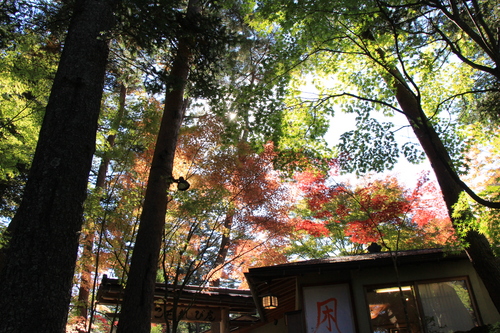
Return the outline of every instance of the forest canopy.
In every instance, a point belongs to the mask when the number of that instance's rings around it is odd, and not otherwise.
[[[68,2],[34,1],[5,1],[0,4],[0,289],[0,312],[10,319],[0,323],[0,332],[27,330],[53,333],[72,329],[106,331],[116,322],[104,319],[95,304],[95,288],[103,273],[121,280],[126,289],[117,332],[149,332],[154,283],[246,288],[242,273],[250,267],[271,265],[295,260],[364,253],[372,242],[386,251],[436,247],[464,249],[475,264],[496,306],[500,310],[500,267],[497,263],[500,197],[498,183],[500,55],[498,1],[421,0],[322,1],[229,1],[173,0],[151,1],[77,0]],[[419,166],[426,162],[432,169],[411,176],[415,183],[404,181],[391,172],[402,159]],[[23,315],[33,319],[21,327],[19,310],[29,296],[32,303]],[[344,113],[355,118],[355,128],[336,124]],[[334,123],[340,140],[333,145],[327,135]],[[176,317],[168,328],[173,333],[185,329]],[[42,318],[39,309],[53,309],[49,318]],[[178,185],[187,181],[190,189],[183,191]]]

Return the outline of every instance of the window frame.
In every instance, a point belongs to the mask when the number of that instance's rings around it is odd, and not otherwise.
[[[426,327],[423,318],[424,314],[422,301],[420,296],[419,285],[437,283],[456,281],[465,281],[465,285],[469,294],[472,309],[475,316],[474,320],[479,327],[484,324],[479,309],[469,276],[453,276],[451,277],[433,279],[411,280],[400,281],[399,283],[396,281],[389,283],[387,283],[364,285],[365,308],[367,312],[367,318],[370,318],[370,304],[368,298],[368,292],[381,288],[397,288],[399,284],[402,287],[407,286],[411,286],[413,295],[416,305],[417,315],[422,332],[426,332]],[[370,321],[370,332],[374,332],[371,320]],[[405,332],[404,328],[397,330],[399,332]]]

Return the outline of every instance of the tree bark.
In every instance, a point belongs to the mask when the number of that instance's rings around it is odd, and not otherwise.
[[[412,128],[427,156],[433,169],[442,192],[450,217],[452,217],[453,207],[457,202],[462,191],[461,187],[456,181],[450,170],[453,170],[452,162],[446,149],[431,123],[425,115],[417,98],[406,84],[401,74],[395,69],[390,72],[394,79],[394,87],[396,91],[396,97]],[[468,244],[466,251],[471,261],[486,287],[490,296],[498,311],[500,312],[500,262],[494,255],[490,245],[484,234],[472,230],[467,232],[465,240]],[[458,216],[451,219],[454,226],[456,228],[463,222]]]
[[[168,191],[172,182],[172,173],[176,146],[184,112],[184,92],[188,78],[191,54],[191,42],[185,37],[179,40],[176,56],[173,63],[169,77],[171,83],[166,94],[165,105],[152,162],[137,236],[133,251],[117,332],[122,333],[145,333],[151,331],[151,317],[159,256],[164,228],[168,197]],[[198,10],[194,4],[196,0],[190,0],[187,12],[188,20]]]
[[[75,5],[73,14],[41,129],[38,143],[22,202],[15,217],[7,229],[11,238],[5,253],[5,259],[0,275],[0,332],[64,332],[70,299],[79,238],[82,222],[83,205],[86,195],[88,177],[95,146],[95,140],[109,46],[103,33],[110,30],[113,20],[113,2],[106,0],[78,0]]]

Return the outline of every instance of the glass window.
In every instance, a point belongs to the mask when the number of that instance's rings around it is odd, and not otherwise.
[[[450,281],[431,283],[421,283],[417,284],[419,297],[421,302],[424,315],[423,321],[427,333],[445,333],[459,331],[467,331],[479,324],[473,309],[472,303],[467,284],[465,280]]]
[[[375,333],[404,333],[409,332],[416,333],[421,331],[416,300],[414,294],[414,288],[410,284],[400,287],[378,288],[374,288],[367,291],[367,298],[369,303],[372,331]]]
[[[478,325],[477,315],[474,311],[468,285],[465,278],[440,282],[425,282],[409,283],[399,287],[394,286],[384,287],[375,287],[367,289],[367,299],[369,304],[372,332],[377,333],[448,333],[458,331],[467,331]]]

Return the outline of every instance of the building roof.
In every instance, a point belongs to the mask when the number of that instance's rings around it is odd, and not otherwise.
[[[204,287],[194,286],[176,286],[160,283],[156,283],[155,288],[155,299],[165,299],[168,301],[175,296],[178,300],[179,304],[193,304],[193,302],[199,305],[208,306],[223,306],[227,307],[233,312],[251,314],[255,313],[255,305],[253,304],[252,297],[250,290],[246,290],[223,288]],[[111,279],[104,275],[97,296],[98,303],[104,305],[116,305],[121,303],[123,296],[124,290],[118,279]]]
[[[309,260],[264,267],[251,268],[246,275],[247,278],[255,279],[259,280],[280,277],[302,275],[308,273],[321,273],[341,270],[372,267],[377,266],[393,265],[395,259],[398,265],[412,264],[421,262],[459,260],[466,258],[465,253],[456,251],[451,253],[442,249],[422,249],[420,250],[413,250],[386,252],[371,253],[348,256],[343,256]]]
[[[177,286],[160,283],[156,283],[155,287],[154,302],[160,305],[159,307],[155,306],[153,315],[152,322],[164,322],[164,314],[167,308],[171,307],[175,299],[176,306],[180,309],[199,309],[207,311],[211,309],[215,312],[225,309],[232,315],[229,324],[232,330],[250,325],[260,320],[256,316],[256,307],[252,296],[250,290],[241,290],[237,289],[191,286]],[[124,289],[119,279],[111,279],[104,275],[97,294],[97,303],[103,305],[120,305],[123,299]]]

